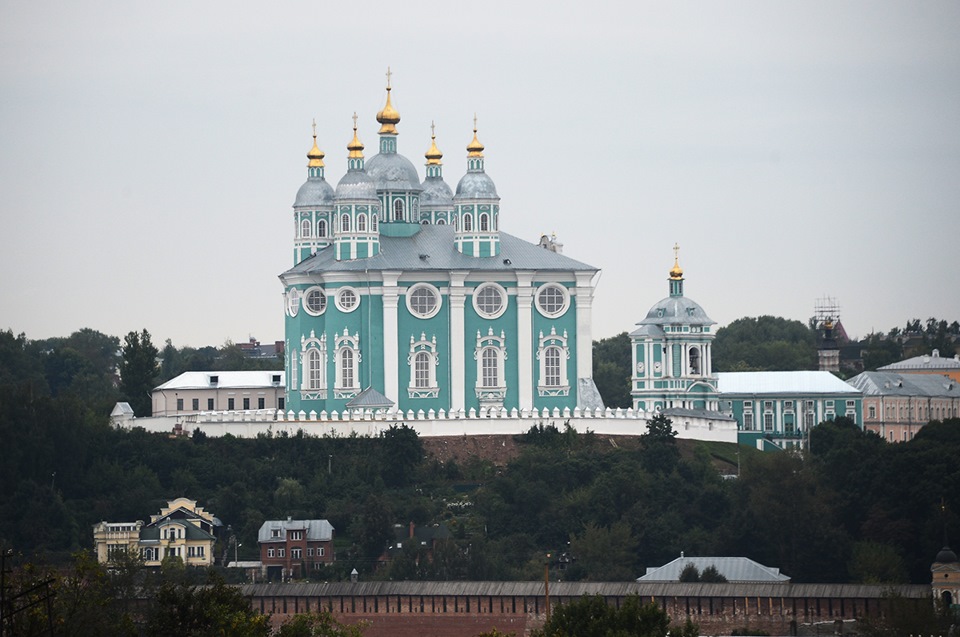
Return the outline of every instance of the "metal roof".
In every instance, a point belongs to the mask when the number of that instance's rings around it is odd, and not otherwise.
[[[937,370],[960,370],[960,355],[949,358],[941,358],[938,350],[934,350],[930,355],[923,355],[914,357],[878,368],[879,371],[897,370],[904,371],[910,370],[914,371]]]
[[[846,382],[861,391],[864,395],[933,397],[960,398],[960,384],[948,377],[935,374],[904,374],[888,371],[874,371],[861,373]]]
[[[764,372],[729,372],[717,373],[718,383],[718,392],[725,395],[748,394],[840,394],[859,395],[860,391],[828,372],[822,371],[768,371]]]
[[[755,583],[776,582],[786,583],[790,581],[789,577],[780,573],[779,569],[765,566],[745,557],[689,557],[681,556],[661,567],[648,567],[646,574],[638,578],[638,582],[654,581],[677,582],[683,569],[689,564],[693,564],[701,573],[706,569],[712,566],[730,582],[751,582]]]
[[[390,270],[418,271],[475,270],[512,272],[518,270],[588,271],[598,271],[594,267],[500,231],[501,254],[493,257],[473,257],[462,254],[456,250],[454,242],[454,228],[449,225],[423,225],[416,234],[410,237],[398,237],[380,236],[380,254],[369,258],[337,261],[332,248],[323,249],[284,273],[281,277],[298,274],[322,274],[328,272],[356,272]]]
[[[285,541],[288,530],[306,530],[306,540],[330,541],[333,537],[334,527],[326,520],[317,519],[313,520],[298,520],[289,519],[285,520],[267,520],[261,526],[258,532],[258,542]],[[273,530],[280,530],[279,536],[274,537]]]
[[[733,598],[750,597],[880,599],[890,594],[917,599],[930,598],[930,585],[803,584],[785,583],[727,583],[723,584],[664,582],[550,582],[550,598],[577,598],[587,595],[601,595],[607,597],[625,596],[635,594],[645,597],[657,596]],[[383,596],[387,595],[432,596],[497,596],[542,597],[544,593],[544,582],[461,581],[424,582],[420,581],[365,581],[355,582],[247,584],[239,587],[245,596],[273,597]]]
[[[363,390],[355,397],[348,402],[346,406],[351,409],[356,408],[374,409],[381,408],[391,408],[395,403],[371,386]]]
[[[699,409],[673,408],[665,408],[660,412],[666,416],[688,417],[708,419],[709,420],[732,421],[737,421],[731,415],[716,411],[712,411]]]
[[[254,371],[199,371],[185,372],[156,387],[153,391],[162,390],[189,389],[230,388],[256,388],[285,387],[285,372],[281,370],[256,370]],[[274,382],[273,377],[280,375],[279,382]],[[211,377],[217,377],[217,382],[212,384]]]

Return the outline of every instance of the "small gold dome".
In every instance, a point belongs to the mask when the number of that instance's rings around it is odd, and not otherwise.
[[[353,132],[353,138],[346,148],[350,151],[348,157],[351,158],[363,158],[363,153],[364,145],[359,139],[357,133],[357,128],[356,124],[357,116],[355,112],[353,116],[354,121]]]
[[[472,141],[467,145],[468,157],[483,157],[482,151],[484,150],[483,144],[478,140],[477,133],[477,119],[475,114],[474,119],[474,126],[473,131],[474,135]]]
[[[396,135],[397,131],[395,126],[400,120],[399,112],[393,107],[391,101],[390,70],[388,66],[387,77],[387,84],[386,88],[387,94],[386,103],[383,109],[377,113],[376,119],[381,125],[379,134],[387,134]]]
[[[435,139],[434,125],[432,121],[431,126],[431,146],[425,154],[427,161],[427,165],[441,165],[442,154],[436,145]]]
[[[683,278],[683,271],[680,267],[678,261],[678,257],[679,247],[676,243],[674,247],[675,257],[675,262],[673,267],[670,271],[670,278],[674,280],[678,280]]]
[[[315,119],[312,124],[313,136],[313,146],[307,155],[308,160],[308,167],[324,167],[323,159],[326,155],[319,148],[317,144],[316,124]]]

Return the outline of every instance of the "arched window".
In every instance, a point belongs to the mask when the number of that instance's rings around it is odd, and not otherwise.
[[[465,214],[463,217],[463,231],[467,232],[472,231],[472,216],[469,214]]]
[[[489,231],[489,219],[488,214],[484,213],[480,215],[480,231]]]
[[[317,236],[322,238],[327,236],[327,224],[326,220],[320,219],[317,224]]]
[[[378,232],[378,213],[377,215],[376,213],[371,215],[371,231],[374,232]]]
[[[353,388],[355,379],[354,372],[354,353],[352,349],[345,348],[341,350],[340,361],[341,381],[340,386],[343,388]]]
[[[482,351],[482,371],[481,386],[487,388],[500,387],[499,370],[499,360],[500,350],[489,346]]]
[[[307,354],[308,364],[308,370],[307,389],[314,390],[322,388],[322,376],[321,357],[320,352],[316,349],[310,349]]]
[[[446,225],[446,223],[445,219],[441,218],[437,220],[436,225]]]
[[[399,221],[404,220],[404,202],[400,199],[394,200],[394,220]]]
[[[426,352],[420,352],[416,354],[414,362],[414,387],[420,389],[431,387],[431,377],[430,377],[432,358],[430,354]]]
[[[701,373],[700,368],[700,350],[696,347],[691,347],[689,350],[689,371],[691,375],[698,375]]]
[[[423,225],[430,225],[430,220],[427,218],[422,218],[420,222],[422,226]]]
[[[548,387],[557,387],[561,385],[561,359],[562,353],[559,347],[552,346],[545,349],[543,353],[544,359],[544,384]]]
[[[366,215],[362,213],[358,215],[357,220],[356,228],[357,232],[366,232]]]
[[[303,219],[301,222],[300,232],[302,237],[311,237],[311,223],[309,219]]]
[[[345,213],[341,217],[341,232],[350,232],[351,223],[350,220],[350,216]]]

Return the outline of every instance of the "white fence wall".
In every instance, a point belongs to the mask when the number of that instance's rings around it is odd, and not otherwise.
[[[214,437],[230,434],[239,438],[251,438],[261,435],[295,434],[301,430],[309,436],[377,436],[391,426],[405,424],[413,429],[422,437],[442,437],[472,435],[512,435],[525,433],[534,425],[554,426],[562,430],[568,424],[580,433],[591,432],[604,435],[640,435],[645,433],[649,414],[629,409],[585,410],[542,412],[493,411],[469,412],[382,412],[361,411],[327,414],[262,411],[207,412],[195,415],[176,417],[171,416],[140,418],[118,416],[111,419],[118,428],[130,429],[140,427],[150,432],[191,435],[197,430]],[[737,443],[737,425],[735,421],[682,416],[672,418],[676,438]]]

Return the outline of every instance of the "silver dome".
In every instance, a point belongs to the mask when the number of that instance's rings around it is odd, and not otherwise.
[[[336,188],[335,198],[338,200],[351,199],[378,200],[376,187],[373,180],[363,171],[348,171],[341,179]]]
[[[377,190],[402,191],[421,191],[419,176],[415,167],[407,158],[395,153],[388,154],[377,154],[365,162],[365,170],[374,182]]]
[[[456,192],[456,197],[470,199],[499,199],[494,182],[485,172],[468,172],[462,177],[457,185]]]
[[[683,296],[671,296],[661,300],[650,309],[645,319],[639,322],[638,325],[686,324],[695,325],[713,325],[717,323],[709,318],[701,307],[695,302]]]
[[[421,208],[429,207],[450,208],[453,206],[453,195],[451,189],[441,177],[427,177],[422,184],[422,192],[420,198]]]
[[[294,207],[307,206],[315,207],[316,206],[330,205],[333,203],[334,191],[332,187],[326,180],[321,177],[310,177],[298,190],[294,204]]]

